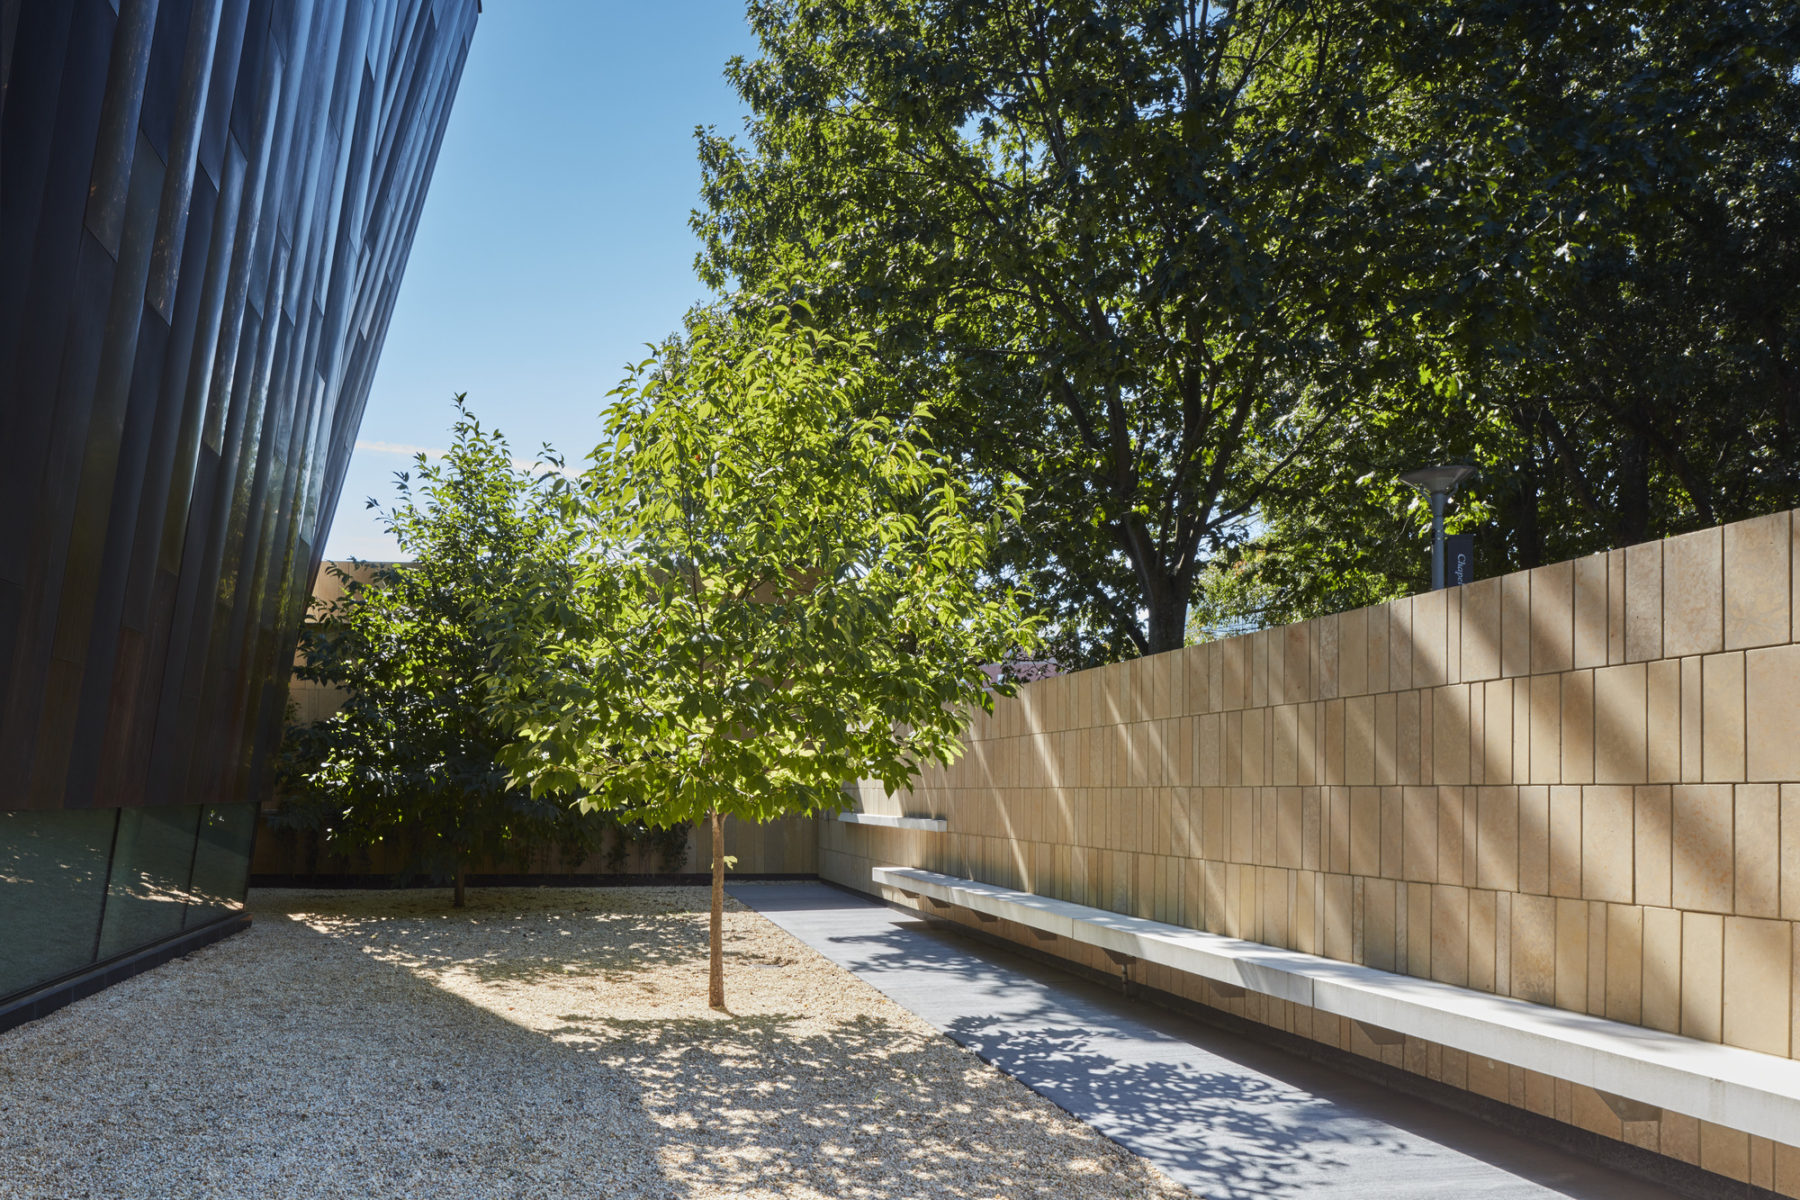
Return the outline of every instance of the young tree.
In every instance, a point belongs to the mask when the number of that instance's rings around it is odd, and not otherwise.
[[[454,880],[454,905],[463,906],[466,867],[473,857],[552,842],[576,852],[596,847],[605,825],[515,785],[496,756],[512,732],[490,709],[485,680],[494,671],[497,648],[491,614],[515,607],[520,588],[568,574],[554,472],[515,465],[504,437],[481,427],[458,396],[452,448],[440,464],[419,456],[416,481],[401,473],[398,504],[384,514],[385,524],[411,562],[380,567],[367,583],[338,568],[345,591],[303,629],[299,676],[348,693],[340,711],[320,721],[288,729],[282,752],[283,824],[313,829],[338,846],[392,845],[404,849],[408,869]],[[543,466],[561,466],[546,447]]]
[[[705,819],[713,835],[709,1003],[722,1008],[723,817],[755,821],[844,807],[846,781],[873,777],[903,788],[923,763],[955,757],[972,708],[991,709],[995,690],[982,665],[1007,659],[1034,637],[1014,595],[978,588],[994,530],[972,516],[968,497],[919,435],[922,409],[900,421],[856,415],[870,380],[867,344],[802,328],[784,313],[757,321],[696,318],[686,339],[641,364],[618,392],[607,419],[608,440],[567,498],[571,526],[582,533],[573,588],[553,579],[514,626],[521,645],[502,663],[500,702],[520,734],[507,759],[535,794],[575,795],[580,803],[655,823]],[[999,507],[1017,510],[1017,493],[1007,492]]]

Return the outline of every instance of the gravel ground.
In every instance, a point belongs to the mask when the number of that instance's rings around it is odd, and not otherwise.
[[[0,1036],[0,1198],[319,1197],[967,1198],[1187,1196],[1161,1175],[733,900],[726,915],[728,1016],[705,1006],[705,891],[677,889],[481,889],[457,912],[444,892],[253,892],[254,928]]]

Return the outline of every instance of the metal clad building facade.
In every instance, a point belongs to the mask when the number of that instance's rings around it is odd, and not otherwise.
[[[240,906],[257,794],[282,723],[292,652],[477,17],[477,0],[0,0],[0,506],[0,837],[0,1010],[51,984],[232,918]]]

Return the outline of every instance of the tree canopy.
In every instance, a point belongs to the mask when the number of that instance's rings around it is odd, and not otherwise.
[[[1482,572],[1524,568],[1800,504],[1800,172],[1792,132],[1800,123],[1800,32],[1787,5],[1635,3],[1566,6],[1501,4],[1458,5],[1433,56],[1442,63],[1416,112],[1414,140],[1432,166],[1432,188],[1457,197],[1463,224],[1407,287],[1437,297],[1429,319],[1391,353],[1410,363],[1334,441],[1330,453],[1299,464],[1265,506],[1259,548],[1215,579],[1268,619],[1286,619],[1367,602],[1419,586],[1425,575],[1423,506],[1391,478],[1406,467],[1453,459],[1478,464],[1482,475],[1464,489],[1452,523],[1475,532]]]

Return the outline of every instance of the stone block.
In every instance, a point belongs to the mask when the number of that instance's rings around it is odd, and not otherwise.
[[[1433,780],[1441,784],[1465,784],[1470,782],[1469,759],[1470,737],[1469,687],[1459,684],[1434,689],[1431,693],[1432,709]]]
[[[1501,577],[1501,672],[1507,677],[1528,675],[1531,670],[1531,575],[1525,571]]]
[[[1779,873],[1781,850],[1780,789],[1776,784],[1740,784],[1734,788],[1735,813],[1734,832],[1735,853],[1734,910],[1740,916],[1775,917],[1780,914],[1780,888]]]
[[[1778,869],[1780,901],[1780,916],[1790,920],[1800,920],[1800,784],[1782,784],[1780,788],[1780,861]]]
[[[1639,783],[1647,780],[1647,673],[1645,664],[1624,664],[1596,669],[1593,673],[1593,703],[1594,781],[1600,783]]]
[[[1555,947],[1555,1006],[1577,1012],[1586,1011],[1588,1006],[1589,963],[1589,919],[1588,906],[1584,901],[1559,899],[1556,904]]]
[[[1429,978],[1431,974],[1431,921],[1433,884],[1409,883],[1406,887],[1407,959],[1406,970],[1409,975]]]
[[[1681,669],[1679,661],[1659,660],[1646,665],[1646,778],[1654,782],[1676,782],[1681,780]]]
[[[1774,1178],[1773,1189],[1784,1196],[1800,1197],[1800,1146],[1774,1143]]]
[[[1376,693],[1389,691],[1390,652],[1389,647],[1391,605],[1378,605],[1367,609],[1367,663],[1366,676],[1367,690]]]
[[[1637,1024],[1642,1017],[1643,941],[1643,909],[1633,905],[1607,905],[1605,1015],[1608,1019]]]
[[[1698,1166],[1700,1156],[1699,1141],[1699,1121],[1695,1118],[1666,1109],[1661,1124],[1660,1152],[1679,1161]]]
[[[1607,647],[1608,596],[1607,561],[1605,555],[1593,555],[1573,562],[1573,665],[1578,668],[1601,666],[1608,662]]]
[[[1467,788],[1442,786],[1436,789],[1438,802],[1437,827],[1438,837],[1436,879],[1439,883],[1460,885],[1465,883],[1465,851]]]
[[[1359,695],[1343,701],[1345,750],[1345,782],[1354,785],[1376,783],[1375,766],[1375,698],[1367,695]]]
[[[1552,895],[1567,897],[1580,897],[1582,884],[1582,788],[1574,785],[1558,785],[1549,787],[1549,889]]]
[[[1626,647],[1627,620],[1626,615],[1626,551],[1622,549],[1605,553],[1608,580],[1607,591],[1608,616],[1607,621],[1607,663],[1627,662]]]
[[[1405,878],[1404,863],[1404,817],[1403,788],[1389,786],[1381,789],[1380,839],[1380,852],[1379,873],[1382,877],[1396,880]]]
[[[1312,622],[1312,649],[1310,693],[1323,701],[1343,694],[1337,683],[1337,665],[1339,661],[1337,650],[1337,612]]]
[[[1321,662],[1327,636],[1320,622],[1313,621],[1287,627],[1285,634],[1277,633],[1272,642],[1271,655],[1281,655],[1285,660],[1286,689],[1284,698],[1288,702],[1316,701],[1328,685],[1334,688],[1339,675],[1338,664]],[[1330,627],[1334,638],[1340,620],[1333,617]]]
[[[1323,734],[1319,760],[1325,783],[1341,786],[1345,781],[1345,702],[1341,700],[1329,700],[1320,706],[1319,726]]]
[[[1754,1186],[1762,1188],[1771,1188],[1773,1184],[1773,1155],[1774,1143],[1766,1138],[1750,1136],[1750,1183]]]
[[[1478,811],[1476,840],[1477,856],[1476,887],[1512,892],[1519,888],[1519,804],[1518,789],[1510,786],[1484,786],[1476,789]]]
[[[1364,964],[1382,970],[1395,970],[1397,961],[1397,947],[1396,943],[1398,895],[1397,886],[1393,880],[1369,879],[1364,884]]]
[[[1271,782],[1278,786],[1298,784],[1297,738],[1298,705],[1287,704],[1272,711],[1272,759]]]
[[[1483,684],[1483,709],[1482,728],[1476,741],[1482,782],[1490,784],[1506,784],[1514,782],[1513,766],[1514,730],[1514,683],[1510,680],[1496,680]]]
[[[1387,604],[1388,620],[1389,676],[1388,685],[1389,691],[1401,691],[1415,686],[1412,682],[1412,612],[1413,598],[1406,597]]]
[[[1562,745],[1563,724],[1561,711],[1562,693],[1561,677],[1553,675],[1533,676],[1530,680],[1530,708],[1529,713],[1530,741],[1528,781],[1532,783],[1561,783]]]
[[[1519,788],[1519,891],[1546,896],[1550,891],[1550,828],[1549,787],[1528,785]]]
[[[1457,986],[1467,986],[1468,980],[1469,891],[1459,886],[1437,885],[1432,890],[1431,925],[1431,945],[1432,979]]]
[[[1584,898],[1623,904],[1632,902],[1634,885],[1634,796],[1632,787],[1625,785],[1592,785],[1581,789],[1581,894]]]
[[[1522,677],[1514,680],[1502,681],[1502,686],[1509,681],[1513,686],[1512,712],[1513,716],[1513,781],[1517,783],[1527,783],[1531,781],[1531,741],[1533,733],[1531,714],[1531,677]]]
[[[1723,611],[1722,537],[1720,529],[1714,528],[1667,539],[1663,543],[1663,655],[1668,657],[1715,653],[1723,649]]]
[[[1277,832],[1276,865],[1289,869],[1298,869],[1304,865],[1305,816],[1301,789],[1290,787],[1276,790]]]
[[[1530,572],[1530,627],[1531,631],[1530,670],[1535,674],[1570,670],[1573,666],[1574,578],[1573,563],[1564,562],[1537,568]]]
[[[1742,651],[1702,657],[1703,724],[1702,737],[1703,777],[1706,782],[1737,782],[1745,779],[1745,656]]]
[[[1561,716],[1562,725],[1561,748],[1561,782],[1566,784],[1594,782],[1594,718],[1593,671],[1570,671],[1562,675]]]
[[[1354,875],[1373,876],[1379,874],[1380,850],[1380,790],[1373,787],[1353,787],[1349,790],[1349,872]]]
[[[1671,877],[1674,906],[1681,909],[1730,912],[1734,901],[1735,854],[1733,832],[1734,810],[1733,789],[1726,785],[1701,785],[1685,784],[1672,786],[1672,858]]]
[[[1704,780],[1703,763],[1703,715],[1702,660],[1696,656],[1679,660],[1681,672],[1681,780],[1688,782],[1698,782]]]
[[[1643,912],[1643,928],[1642,1023],[1649,1027],[1673,1033],[1681,1031],[1682,913],[1668,908],[1645,908]]]
[[[1740,649],[1788,642],[1791,628],[1793,515],[1788,511],[1728,525],[1723,529],[1724,583],[1724,649]]]
[[[1739,1130],[1734,1130],[1710,1122],[1700,1121],[1700,1167],[1738,1182],[1749,1182],[1749,1135]]]
[[[1448,591],[1426,592],[1413,597],[1411,628],[1412,665],[1411,686],[1415,688],[1439,687],[1448,682]]]
[[[1465,681],[1494,679],[1500,675],[1502,640],[1501,599],[1502,580],[1497,578],[1478,581],[1461,589],[1461,649],[1460,678]]]
[[[1368,691],[1368,625],[1366,608],[1340,614],[1338,625],[1338,649],[1339,653],[1338,684],[1339,695],[1347,697],[1361,695]]]
[[[1437,789],[1428,787],[1407,787],[1402,789],[1403,827],[1403,868],[1405,878],[1410,881],[1429,883],[1437,881],[1438,823]]]
[[[1634,882],[1633,897],[1637,904],[1668,906],[1671,901],[1671,798],[1669,785],[1647,785],[1634,788]]]
[[[1590,903],[1587,908],[1588,928],[1588,978],[1586,998],[1586,1010],[1590,1015],[1603,1016],[1605,1009],[1606,973],[1606,959],[1608,935],[1607,905],[1603,903]]]
[[[1329,874],[1324,877],[1324,956],[1343,961],[1351,961],[1353,952],[1352,923],[1352,880],[1349,875]]]
[[[1467,987],[1491,993],[1496,990],[1496,892],[1469,889],[1467,893],[1468,906],[1467,931]]]
[[[1509,991],[1513,996],[1536,1003],[1551,1004],[1555,1002],[1556,947],[1556,902],[1549,897],[1520,895],[1514,897],[1511,906],[1511,979]]]
[[[1682,915],[1681,1021],[1680,1034],[1705,1041],[1719,1042],[1722,1031],[1723,917],[1706,913],[1687,912]]]
[[[1643,661],[1662,657],[1663,599],[1662,542],[1651,542],[1629,547],[1624,552],[1625,624],[1624,661]]]
[[[1743,917],[1732,917],[1724,919],[1722,1040],[1727,1044],[1785,1057],[1790,1051],[1793,926],[1789,922]]]
[[[1800,781],[1800,643],[1746,651],[1743,664],[1744,684],[1743,726],[1746,778],[1757,781]]]

